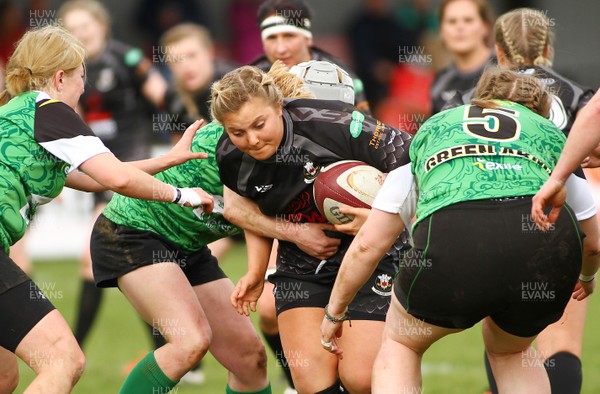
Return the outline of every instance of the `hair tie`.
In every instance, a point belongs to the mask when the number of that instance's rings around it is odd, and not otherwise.
[[[32,70],[28,67],[23,67],[27,72],[28,70],[29,75],[32,76],[33,74]]]
[[[522,55],[518,54],[513,56],[513,63],[516,65],[523,65],[525,61],[524,57]]]
[[[540,55],[534,60],[533,64],[539,66],[543,66],[547,64],[547,60],[544,56]]]

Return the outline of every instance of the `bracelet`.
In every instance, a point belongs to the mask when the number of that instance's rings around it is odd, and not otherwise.
[[[174,187],[175,191],[175,196],[172,202],[176,204],[181,200],[182,194],[181,190],[178,188]]]
[[[595,278],[595,274],[591,275],[586,275],[580,274],[579,277],[579,281],[586,283],[588,283],[594,280]]]
[[[347,306],[342,316],[337,318],[331,315],[328,310],[328,305],[326,305],[324,309],[325,309],[325,318],[329,321],[333,323],[340,323],[347,320],[350,320],[348,309],[348,307]]]

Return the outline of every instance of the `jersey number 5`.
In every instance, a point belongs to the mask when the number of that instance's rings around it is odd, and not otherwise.
[[[518,119],[519,112],[501,108],[483,108],[475,106],[466,106],[463,122],[463,129],[466,133],[474,136],[478,138],[494,141],[501,141],[506,142],[518,139],[520,134],[521,125]]]

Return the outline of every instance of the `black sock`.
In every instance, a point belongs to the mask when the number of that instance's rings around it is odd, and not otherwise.
[[[161,347],[167,343],[163,336],[160,334],[159,330],[155,329],[154,328],[153,326],[145,322],[144,323],[149,330],[150,336],[152,340],[154,348],[155,349],[157,349]],[[190,370],[193,370],[200,369],[202,360],[201,360]]]
[[[582,369],[580,359],[575,355],[569,352],[558,352],[547,359],[544,363],[544,365],[549,377],[551,388],[551,392],[554,394],[580,394],[582,385]]]
[[[498,394],[497,384],[496,383],[495,378],[492,371],[487,352],[484,351],[484,357],[486,372],[490,388],[490,391],[494,394]]]
[[[93,281],[83,279],[82,284],[77,321],[75,332],[75,337],[81,347],[94,321],[97,314],[102,297],[103,289],[96,287]]]
[[[344,393],[341,388],[341,381],[338,379],[335,384],[327,388],[316,393],[317,394],[337,394]]]
[[[279,334],[269,335],[263,332],[264,339],[275,355],[278,365],[282,367],[288,383],[289,387],[294,388],[294,385],[290,369],[284,352]]]

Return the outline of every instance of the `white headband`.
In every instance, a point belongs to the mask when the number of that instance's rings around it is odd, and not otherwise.
[[[266,19],[261,23],[261,38],[264,43],[269,36],[281,33],[295,33],[300,34],[311,40],[312,38],[312,34],[310,30],[311,24],[309,18],[287,18],[277,15],[266,17]]]

